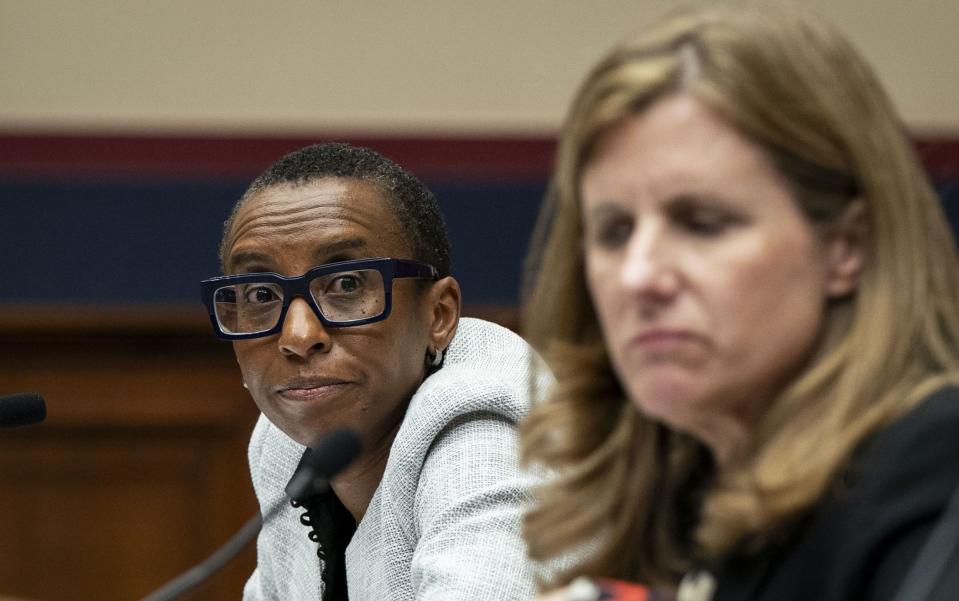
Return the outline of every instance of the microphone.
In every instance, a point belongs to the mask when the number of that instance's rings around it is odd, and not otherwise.
[[[360,453],[362,446],[360,439],[352,430],[340,429],[330,433],[317,444],[307,450],[304,459],[297,468],[285,489],[286,494],[291,500],[299,501],[315,494],[326,492],[329,488],[329,479],[344,469]]]
[[[302,498],[312,492],[322,492],[328,489],[330,480],[349,465],[361,452],[362,444],[358,435],[350,429],[340,429],[332,432],[308,449],[308,458],[299,465],[285,492],[290,499]],[[262,516],[258,513],[251,518],[222,546],[201,563],[178,576],[146,597],[141,601],[171,601],[201,585],[230,561],[257,535],[263,524],[275,518],[286,505],[286,501],[282,500],[268,509]]]
[[[22,393],[0,397],[0,428],[23,426],[41,422],[46,418],[46,407],[43,397],[38,393]]]

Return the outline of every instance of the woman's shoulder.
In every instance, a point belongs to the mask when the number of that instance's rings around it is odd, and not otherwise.
[[[950,387],[941,389],[926,397],[908,412],[869,438],[855,455],[845,474],[838,483],[837,495],[848,498],[862,515],[889,523],[899,522],[919,513],[929,514],[938,511],[959,484],[959,470],[954,469],[959,457],[959,388]]]
[[[959,388],[948,387],[930,394],[904,415],[872,436],[861,448],[838,483],[832,508],[834,520],[822,521],[822,541],[834,540],[840,579],[851,583],[846,593],[857,590],[863,599],[891,599],[959,485],[959,471],[955,467],[959,459]]]
[[[528,374],[528,364],[537,358],[535,353],[527,342],[515,332],[496,323],[474,318],[462,318],[446,353],[444,368],[455,367],[475,370],[511,379]],[[490,373],[491,368],[499,371]]]
[[[735,558],[721,567],[719,599],[768,599],[785,600],[815,598],[824,601],[862,599],[878,600],[891,599],[959,484],[959,471],[955,467],[959,459],[959,388],[944,388],[928,396],[894,422],[872,435],[859,449],[829,495],[792,538],[760,557]]]
[[[876,438],[888,442],[900,440],[908,440],[915,436],[929,431],[942,429],[951,430],[959,427],[959,387],[948,386],[934,392],[923,399],[914,407],[878,434]]]
[[[520,336],[508,329],[493,323],[477,319],[465,318],[460,321],[457,332],[447,351],[443,366],[424,381],[412,398],[406,420],[414,427],[421,423],[441,425],[465,414],[491,412],[511,421],[518,421],[524,417],[532,400],[545,390],[549,377],[539,358],[532,349]]]
[[[948,387],[931,394],[897,420],[874,435],[857,454],[839,488],[838,512],[848,516],[847,526],[843,531],[849,540],[839,544],[842,558],[847,559],[851,574],[859,573],[863,579],[859,586],[869,599],[891,599],[959,485],[959,471],[955,467],[959,461],[959,388]],[[847,498],[842,498],[843,485],[848,485]]]
[[[440,440],[452,437],[462,449],[478,448],[486,444],[502,445],[502,439],[508,431],[510,439],[518,437],[517,425],[527,413],[533,398],[546,388],[543,372],[536,365],[537,358],[527,343],[515,333],[496,324],[476,319],[463,318],[441,368],[427,378],[413,396],[391,449],[387,472],[402,473],[408,478],[420,470],[427,456]]]
[[[959,387],[945,387],[926,397],[913,408],[898,419],[878,432],[865,443],[851,466],[850,476],[854,478],[864,478],[878,486],[905,486],[911,482],[917,485],[924,479],[940,471],[947,479],[959,483],[959,471],[952,469],[959,458]]]

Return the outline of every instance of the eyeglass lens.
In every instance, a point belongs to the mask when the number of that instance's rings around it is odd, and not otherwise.
[[[310,291],[323,316],[330,322],[350,322],[379,316],[385,310],[385,289],[382,275],[377,269],[338,272],[319,276],[310,281]],[[214,294],[214,305],[216,318],[222,330],[227,333],[238,334],[258,333],[272,329],[279,321],[284,301],[284,293],[281,285],[269,281],[257,282],[250,281],[218,288]]]

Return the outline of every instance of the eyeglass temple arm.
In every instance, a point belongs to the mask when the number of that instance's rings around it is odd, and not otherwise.
[[[396,259],[394,277],[415,277],[435,280],[440,278],[438,272],[434,266],[424,263],[416,261],[400,259]]]

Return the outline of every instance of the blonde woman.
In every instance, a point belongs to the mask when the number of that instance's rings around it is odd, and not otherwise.
[[[557,166],[532,263],[524,332],[550,362],[558,379],[549,401],[536,407],[522,430],[525,460],[557,472],[524,522],[530,556],[541,562],[563,559],[569,567],[549,584],[559,586],[579,575],[633,580],[674,593],[687,575],[681,597],[746,600],[890,600],[959,483],[959,275],[954,240],[893,108],[868,65],[835,29],[794,4],[763,2],[708,7],[673,15],[615,48],[591,72],[577,94],[562,133]]]

